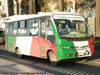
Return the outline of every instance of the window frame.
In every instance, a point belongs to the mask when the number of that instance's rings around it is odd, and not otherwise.
[[[39,22],[39,18],[35,18],[30,18],[32,19],[28,19],[27,22],[27,35],[30,36],[39,36]],[[38,26],[36,28],[38,28],[37,34],[35,35],[28,32],[28,28],[30,30],[34,29],[34,27],[32,27],[32,25],[30,27],[29,22],[29,21],[33,22],[31,21],[34,19],[34,22],[32,23],[31,24],[33,24],[38,23]]]

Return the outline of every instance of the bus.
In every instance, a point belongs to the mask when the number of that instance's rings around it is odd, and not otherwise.
[[[0,45],[3,44],[5,44],[5,39],[4,32],[2,28],[0,28]]]
[[[93,35],[88,25],[85,20],[85,19],[82,15],[74,13],[68,13],[60,12],[56,13],[52,12],[44,13],[40,12],[42,13],[34,14],[24,15],[20,15],[9,17],[7,21],[6,22],[6,34],[5,38],[6,42],[6,49],[11,52],[18,54],[18,56],[26,55],[35,57],[49,59],[52,65],[57,66],[57,65],[61,60],[78,59],[85,59],[94,55],[94,40]]]

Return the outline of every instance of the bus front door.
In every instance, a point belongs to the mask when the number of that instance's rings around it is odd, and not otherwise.
[[[40,56],[43,58],[47,57],[46,56],[46,45],[47,47],[46,42],[46,19],[40,19]]]

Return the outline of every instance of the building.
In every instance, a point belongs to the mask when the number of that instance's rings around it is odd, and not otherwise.
[[[2,17],[3,18],[8,16],[8,9],[7,0],[0,0],[0,28],[3,28],[4,30],[5,27],[2,21]]]
[[[8,16],[8,9],[7,4],[7,0],[0,0],[0,18]]]
[[[5,26],[3,22],[3,18],[10,16],[21,14],[19,15],[24,14],[25,14],[29,12],[29,0],[0,0],[0,28],[6,29],[5,28]]]

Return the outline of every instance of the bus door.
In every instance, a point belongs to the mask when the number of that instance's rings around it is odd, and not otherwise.
[[[42,19],[44,18],[40,19],[40,56],[45,58],[46,54],[45,56],[46,52],[46,45],[47,47],[46,42],[46,23],[47,19],[46,18]]]

